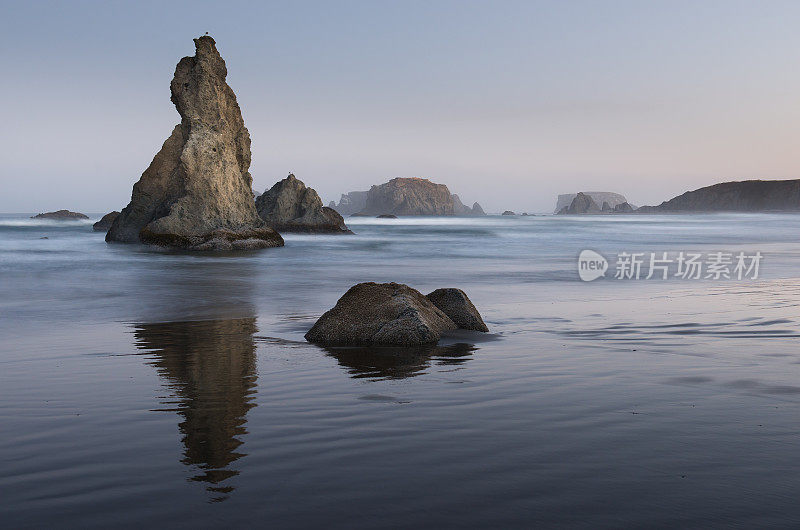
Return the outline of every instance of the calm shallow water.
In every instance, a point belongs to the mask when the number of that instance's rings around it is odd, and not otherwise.
[[[750,215],[484,218],[348,219],[356,236],[288,236],[286,248],[231,255],[189,255],[106,243],[87,223],[60,225],[0,217],[0,493],[2,526],[139,527],[150,523],[186,527],[265,525],[387,528],[401,526],[476,527],[679,525],[800,525],[800,352],[800,215]],[[490,335],[460,332],[434,347],[412,351],[326,350],[303,342],[303,332],[354,283],[367,280],[405,282],[425,292],[449,285],[466,290],[492,330]],[[622,251],[762,251],[761,277],[756,281],[578,281],[575,258],[586,247],[610,256]]]

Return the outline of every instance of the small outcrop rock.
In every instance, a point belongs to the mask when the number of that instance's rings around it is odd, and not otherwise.
[[[591,196],[582,192],[577,194],[570,205],[557,213],[563,215],[595,214],[601,212],[601,210]]]
[[[479,204],[476,201],[471,208],[463,204],[457,194],[452,194],[453,208],[454,215],[461,216],[480,216],[485,215],[485,213]]]
[[[94,223],[92,227],[94,231],[108,231],[112,224],[115,219],[119,216],[120,212],[116,211],[111,212],[106,214],[98,221]]]
[[[395,215],[391,214],[380,214],[382,215],[377,215],[376,218],[385,219],[395,219],[399,218]]]
[[[471,330],[483,332],[489,331],[480,314],[467,296],[462,290],[455,288],[440,288],[428,294],[427,297],[432,303],[444,313],[461,329]]]
[[[518,215],[513,211],[507,210],[502,213],[503,216],[514,216]]]
[[[257,198],[255,202],[259,216],[272,228],[280,232],[332,233],[345,234],[351,233],[340,214],[332,208],[323,206],[322,201],[314,189],[308,187],[293,175],[289,174],[287,178],[281,180]]]
[[[56,211],[41,213],[31,217],[31,219],[43,219],[63,221],[72,221],[89,219],[89,217],[82,213],[74,212],[64,209]]]
[[[331,345],[380,345],[415,346],[437,343],[443,332],[457,329],[456,324],[427,298],[416,290],[404,284],[367,282],[355,285],[343,295],[332,309],[323,314],[304,337],[310,342]]]
[[[171,83],[171,99],[181,116],[181,120],[134,187],[130,203],[114,221],[106,236],[108,242],[138,242],[196,250],[219,250],[283,246],[283,238],[258,216],[253,199],[252,180],[249,170],[251,160],[250,137],[234,93],[226,82],[227,70],[212,38],[204,36],[194,40],[197,54],[180,60]]]

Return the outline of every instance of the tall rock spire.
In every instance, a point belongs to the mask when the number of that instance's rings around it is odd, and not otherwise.
[[[195,40],[196,56],[180,59],[171,84],[171,99],[182,118],[133,189],[131,201],[114,222],[106,236],[106,241],[139,242],[197,250],[217,250],[263,248],[283,245],[283,239],[258,216],[252,193],[250,138],[234,93],[226,82],[227,68],[211,37],[203,36]]]

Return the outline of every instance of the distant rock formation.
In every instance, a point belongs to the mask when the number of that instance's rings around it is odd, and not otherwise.
[[[457,289],[443,289],[435,291],[426,297],[416,290],[404,284],[367,282],[355,285],[343,295],[332,309],[323,314],[304,337],[310,342],[331,345],[353,346],[364,345],[417,346],[437,343],[444,332],[457,329],[461,326],[446,313],[449,312],[467,329],[483,331],[488,330],[477,311],[464,293]]]
[[[394,178],[385,184],[372,186],[369,191],[357,191],[342,195],[339,204],[331,202],[330,206],[345,216],[372,216],[381,214],[438,216],[447,215],[478,216],[486,214],[476,201],[471,208],[463,204],[458,196],[449,192],[447,186],[431,182],[430,180],[416,177],[406,178]]]
[[[589,192],[582,192],[586,195],[590,196],[596,204],[601,205],[606,201],[609,205],[610,209],[612,209],[617,205],[627,201],[627,199],[621,194],[610,192],[600,192],[593,191]],[[577,194],[562,194],[558,196],[557,204],[554,212],[558,213],[566,207],[570,206]]]
[[[256,208],[260,217],[271,227],[280,232],[310,232],[348,234],[352,233],[345,224],[341,215],[331,208],[323,206],[322,201],[314,189],[307,187],[292,174],[283,179],[255,199]]]
[[[56,211],[41,213],[31,217],[31,219],[43,219],[64,221],[89,219],[89,217],[82,213],[74,212],[64,209]]]
[[[725,182],[691,191],[664,202],[657,206],[644,206],[638,209],[636,213],[689,212],[716,212],[725,211],[748,212],[773,211],[800,211],[800,180],[749,180],[747,181]]]
[[[380,214],[382,215],[377,215],[376,218],[383,219],[395,219],[399,218],[395,215],[391,214]]]
[[[560,215],[592,214],[601,213],[601,209],[590,195],[580,192],[579,192],[572,201],[569,206],[565,207],[557,213]]]
[[[365,206],[361,213],[375,215],[385,213],[416,216],[426,215],[431,216],[454,215],[453,199],[446,185],[436,184],[427,179],[412,177],[410,178],[395,178],[384,184],[373,186],[368,193]]]
[[[518,215],[513,211],[507,210],[502,213],[503,216],[514,216]]]
[[[625,202],[614,206],[613,211],[615,213],[630,213],[634,211],[635,211],[634,207],[627,202]]]
[[[182,118],[133,189],[131,201],[115,220],[106,236],[107,241],[138,242],[196,250],[252,249],[283,245],[283,239],[258,216],[253,199],[252,180],[249,170],[251,158],[249,133],[244,124],[234,92],[226,83],[227,70],[211,36],[194,39],[197,55],[180,59],[171,84],[171,99]]]
[[[452,194],[451,197],[452,197],[453,205],[454,215],[461,216],[481,216],[486,215],[481,206],[476,202],[475,202],[471,208],[463,204],[457,194]]]
[[[346,194],[342,194],[338,205],[333,201],[328,205],[343,216],[347,216],[355,214],[362,211],[366,204],[366,198],[369,192],[367,191],[354,191]]]
[[[112,212],[105,214],[100,220],[93,224],[93,231],[106,231],[110,228],[114,221],[121,213],[117,211],[112,211]]]

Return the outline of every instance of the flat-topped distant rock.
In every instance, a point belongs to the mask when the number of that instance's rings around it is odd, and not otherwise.
[[[348,234],[353,234],[347,227],[341,215],[333,209],[323,206],[322,201],[314,189],[308,187],[291,173],[287,178],[283,179],[255,199],[256,208],[260,217],[271,227],[280,232],[294,232]]]
[[[121,213],[117,211],[113,211],[106,214],[98,221],[94,223],[92,227],[94,231],[108,231],[111,226],[113,222]]]
[[[458,195],[451,194],[446,185],[434,183],[427,179],[416,177],[398,177],[380,185],[373,186],[367,191],[357,191],[342,195],[338,205],[332,201],[329,205],[343,215],[362,216],[373,216],[383,214],[390,214],[400,216],[478,216],[486,214],[477,202],[470,207],[463,204]]]
[[[90,219],[87,215],[78,212],[74,212],[64,209],[51,212],[41,213],[31,217],[31,219],[42,219],[64,221],[72,221]]]
[[[514,216],[518,215],[513,211],[509,210],[505,210],[501,215],[506,216]]]
[[[644,206],[638,209],[636,213],[702,212],[720,212],[725,211],[740,212],[787,211],[800,211],[800,180],[749,180],[747,181],[725,182],[690,191],[664,202],[657,206]]]
[[[304,337],[310,342],[331,345],[351,346],[366,345],[417,346],[437,343],[444,332],[455,330],[463,325],[467,329],[488,331],[477,311],[464,293],[457,289],[436,290],[427,297],[405,284],[368,282],[355,285],[343,295],[332,309],[323,314]]]
[[[284,245],[282,237],[259,217],[253,200],[252,179],[249,170],[251,160],[250,137],[234,93],[226,82],[227,68],[212,38],[205,36],[194,39],[196,56],[180,59],[170,86],[172,100],[182,118],[134,187],[130,203],[115,220],[106,236],[108,242],[137,242],[195,250],[254,249]]]
[[[613,210],[616,205],[627,202],[627,199],[621,194],[610,192],[605,192],[591,191],[582,193],[591,197],[594,202],[598,205],[601,210],[604,203],[608,203],[608,211]],[[570,194],[562,194],[558,196],[557,204],[554,213],[559,213],[565,208],[570,206],[577,195],[577,193]]]

